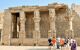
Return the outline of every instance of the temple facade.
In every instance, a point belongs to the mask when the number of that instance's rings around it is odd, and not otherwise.
[[[73,38],[77,37],[75,36],[75,32],[78,32],[73,30],[75,30],[78,28],[75,28],[76,22],[76,20],[74,20],[75,18],[77,16],[77,12],[76,14],[75,9],[69,9],[67,5],[63,4],[59,4],[55,3],[54,4],[50,4],[47,6],[24,6],[16,7],[12,7],[8,9],[5,9],[3,19],[5,21],[1,22],[3,23],[2,33],[0,34],[1,40],[0,44],[3,45],[17,45],[28,46],[32,46],[36,45],[41,46],[47,46],[48,44],[48,38],[51,37],[56,37],[69,38],[73,37]],[[76,19],[80,19],[78,18],[76,18]]]

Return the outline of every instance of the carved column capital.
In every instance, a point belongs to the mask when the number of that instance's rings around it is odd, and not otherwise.
[[[34,17],[40,17],[39,9],[35,9],[37,10],[34,10]]]
[[[49,13],[50,17],[54,17],[55,15],[55,9],[49,9]]]
[[[24,11],[20,11],[20,22],[23,23],[24,23],[26,19],[25,18],[25,12]]]
[[[38,22],[36,23],[40,22],[40,16],[39,9],[38,9],[34,11],[34,18],[33,19],[35,23]]]
[[[49,9],[49,10],[50,22],[56,21],[55,20],[55,9]]]

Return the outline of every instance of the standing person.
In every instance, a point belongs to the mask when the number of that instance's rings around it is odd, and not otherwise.
[[[57,49],[60,49],[60,37],[58,37],[57,40]]]
[[[53,46],[57,45],[56,44],[56,39],[57,38],[53,37],[52,42]]]
[[[53,37],[52,42],[54,50],[56,50],[56,37]]]
[[[76,47],[77,45],[75,41],[73,41],[71,45],[71,50],[76,50]]]
[[[51,36],[48,40],[49,46],[52,46],[52,38]]]
[[[69,37],[67,40],[67,45],[66,43],[67,47],[69,47],[70,41]]]
[[[64,45],[68,47],[69,39],[70,38],[65,38]]]
[[[74,39],[71,37],[70,41],[70,45],[73,43]]]
[[[49,45],[49,49],[51,50],[52,42],[52,38],[51,36],[48,40]]]
[[[61,37],[60,42],[61,47],[65,46],[64,45],[64,39],[62,38]]]

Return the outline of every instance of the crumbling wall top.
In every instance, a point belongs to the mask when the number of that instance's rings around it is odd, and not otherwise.
[[[54,4],[49,4],[46,6],[22,6],[12,7],[7,10],[12,11],[18,11],[22,10],[27,11],[34,11],[35,9],[39,9],[43,11],[47,10],[51,8],[53,8],[57,10],[61,8],[62,9],[67,9],[68,7],[68,6],[64,4],[52,3]]]

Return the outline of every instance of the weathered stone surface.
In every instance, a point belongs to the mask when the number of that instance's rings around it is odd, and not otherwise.
[[[34,42],[37,46],[38,44],[38,40],[40,37],[40,14],[39,9],[36,9],[34,12],[34,18],[33,19],[35,24],[33,25],[35,25],[34,28],[35,26],[34,31]],[[36,35],[36,36],[35,37],[35,35]]]
[[[80,6],[74,5],[73,4],[72,10],[74,11],[70,12],[71,13],[73,12],[73,14],[69,14],[67,10],[68,9],[69,9],[67,5],[61,4],[50,4],[52,5],[44,6],[27,6],[17,7],[11,8],[6,11],[5,12],[3,19],[4,19],[4,22],[2,22],[3,26],[0,27],[2,27],[1,30],[3,27],[3,31],[1,37],[2,35],[1,43],[5,45],[22,45],[26,46],[24,45],[28,46],[37,45],[43,46],[44,45],[48,45],[48,40],[47,42],[48,37],[54,36],[59,37],[57,36],[64,37],[71,37],[73,34],[71,33],[74,33],[74,37],[78,42],[77,43],[79,44],[80,27],[80,21],[79,12],[80,12],[79,10]],[[16,18],[14,20],[18,21],[17,20],[17,17],[20,17],[19,23],[16,22],[15,25],[18,24],[19,24],[19,27],[16,28],[15,31],[18,31],[13,33],[17,33],[19,34],[18,36],[20,37],[16,38],[12,38],[13,31],[12,30],[12,25],[13,27],[12,20],[12,13],[13,13],[17,14],[15,16]],[[73,20],[69,20],[72,18],[70,17],[74,17]],[[25,37],[29,35],[29,36],[33,36],[31,37]],[[18,13],[20,14],[18,16],[17,12]],[[0,15],[2,16],[1,13]],[[3,21],[2,19],[1,21]],[[14,34],[16,35],[18,34]]]
[[[56,15],[55,17],[56,12],[55,14],[55,9],[49,9],[49,13],[50,19],[50,24],[51,36],[57,37],[56,36],[56,32],[55,23]]]
[[[20,40],[19,38],[19,44],[20,42],[23,46],[23,41],[25,38],[25,15],[24,11],[20,11],[20,29],[19,36]]]
[[[10,45],[11,33],[12,33],[11,24],[12,22],[11,17],[11,13],[7,10],[6,9],[5,14],[3,18],[5,21],[3,24],[3,29],[2,38],[2,42],[1,43],[5,45]]]

